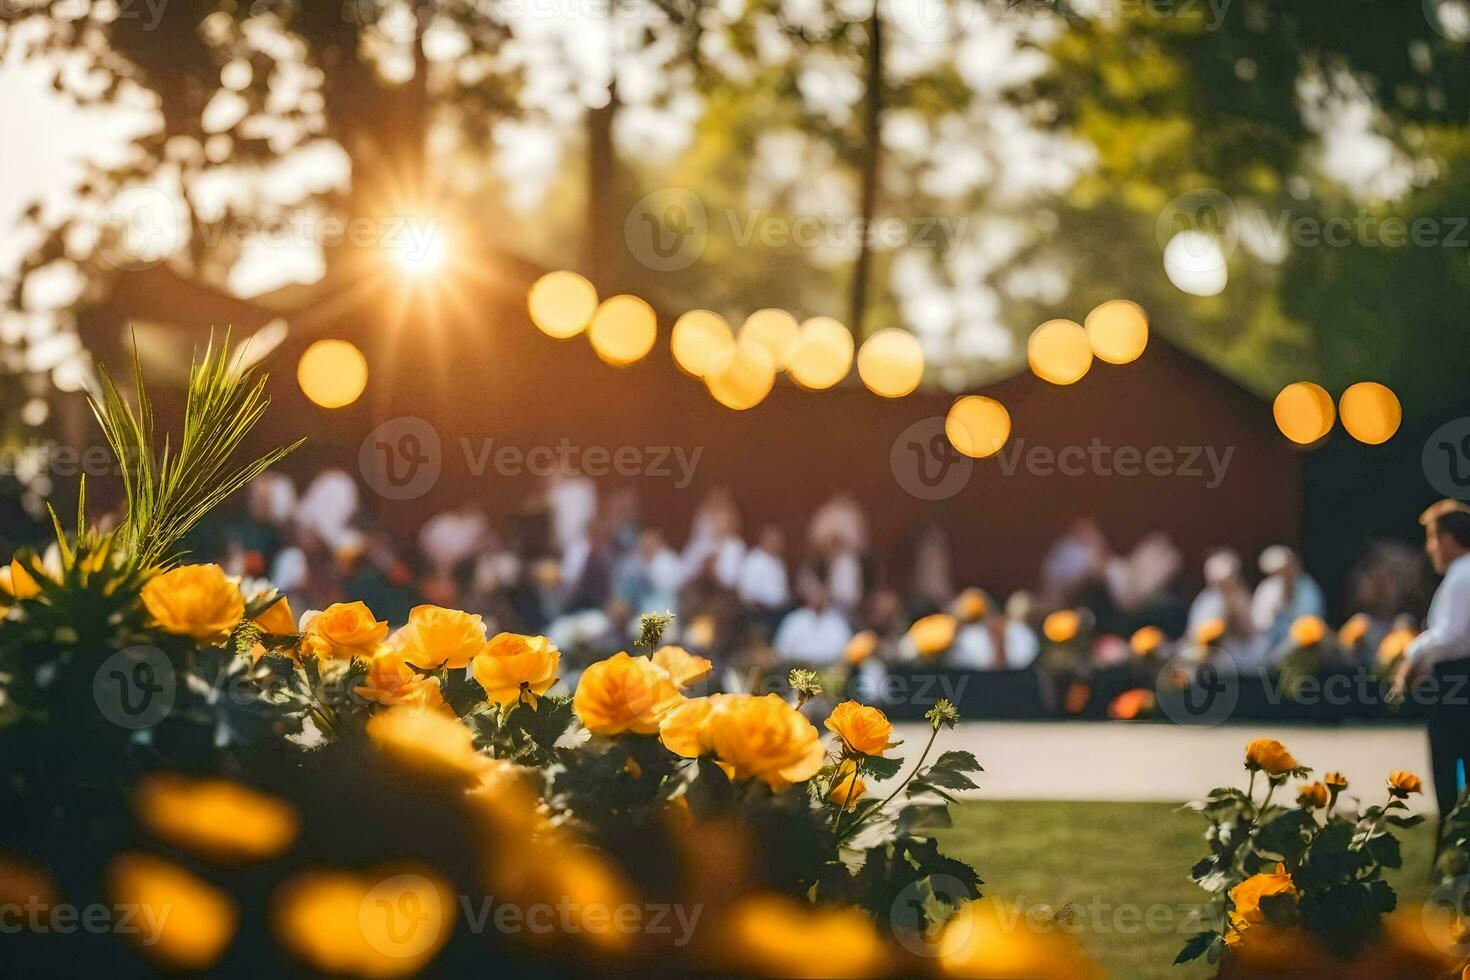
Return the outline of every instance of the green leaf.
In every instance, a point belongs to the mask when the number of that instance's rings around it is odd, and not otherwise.
[[[984,772],[983,768],[978,762],[973,754],[967,751],[951,750],[942,753],[931,767],[932,770],[939,770],[955,772]]]
[[[898,822],[899,833],[906,836],[917,830],[944,828],[954,826],[947,806],[935,804],[910,804],[900,811]]]
[[[1223,942],[1223,937],[1219,933],[1211,931],[1196,933],[1186,943],[1174,961],[1174,965],[1178,965],[1195,960],[1204,955],[1216,942]]]
[[[903,760],[878,756],[871,756],[865,758],[861,765],[862,771],[871,775],[876,779],[882,780],[891,778],[897,774],[902,766]]]
[[[1399,843],[1393,835],[1386,833],[1381,833],[1367,840],[1367,849],[1369,854],[1380,864],[1387,868],[1394,869],[1402,867],[1402,859]]]

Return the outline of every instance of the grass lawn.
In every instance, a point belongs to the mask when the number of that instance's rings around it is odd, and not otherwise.
[[[1073,906],[1072,929],[1109,976],[1121,980],[1195,980],[1212,973],[1205,965],[1170,966],[1187,937],[1201,929],[1195,911],[1208,896],[1187,879],[1189,868],[1206,853],[1203,837],[1204,818],[1167,804],[1147,803],[976,801],[955,809],[955,829],[945,832],[944,849],[976,866],[985,882],[984,892],[999,902],[1002,915],[1025,916],[1044,906]],[[1390,877],[1402,903],[1422,901],[1428,894],[1433,820],[1400,834],[1405,866]]]

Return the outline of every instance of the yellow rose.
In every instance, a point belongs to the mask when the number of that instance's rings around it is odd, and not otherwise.
[[[654,734],[667,713],[685,700],[675,686],[667,670],[645,657],[631,657],[624,651],[593,664],[582,673],[574,698],[574,710],[588,730],[597,735],[616,735],[625,733]]]
[[[843,764],[826,799],[829,802],[850,811],[855,809],[857,804],[866,792],[866,785],[859,775],[854,763],[850,761]]]
[[[1076,638],[1080,628],[1080,618],[1076,611],[1070,610],[1059,610],[1047,616],[1043,623],[1043,633],[1047,639],[1054,643],[1060,644],[1069,642]]]
[[[395,632],[389,643],[407,663],[425,669],[464,669],[480,651],[486,643],[486,629],[481,616],[432,605],[418,605],[411,610],[407,625]]]
[[[919,655],[926,658],[938,657],[950,648],[956,639],[957,623],[954,617],[946,614],[937,613],[921,618],[913,623],[908,632],[908,638]]]
[[[1321,642],[1327,636],[1327,628],[1323,620],[1315,616],[1305,615],[1294,620],[1290,628],[1290,637],[1295,646],[1302,648],[1311,647]]]
[[[1274,872],[1257,874],[1246,879],[1229,891],[1235,917],[1245,923],[1254,924],[1265,922],[1265,917],[1260,907],[1261,899],[1283,895],[1296,897],[1299,893],[1283,864],[1278,863]]]
[[[223,642],[244,617],[244,599],[237,584],[227,577],[218,564],[183,565],[153,577],[142,587],[142,600],[154,623],[167,633],[190,636],[202,643],[215,644]]]
[[[1328,787],[1322,782],[1314,782],[1309,784],[1305,784],[1300,788],[1298,796],[1298,803],[1307,809],[1324,808],[1330,804],[1330,793]]]
[[[428,711],[412,706],[397,706],[375,713],[366,723],[365,732],[375,748],[410,768],[459,781],[474,782],[487,767],[486,758],[474,750],[472,730],[449,712]]]
[[[1281,742],[1274,739],[1263,738],[1254,740],[1247,745],[1246,756],[1246,768],[1253,771],[1263,770],[1271,776],[1282,776],[1301,767]]]
[[[718,701],[728,695],[717,694],[687,700],[670,709],[664,716],[659,726],[659,737],[665,747],[675,754],[687,758],[696,758],[707,753],[708,749],[704,742],[705,723],[711,710]]]
[[[849,752],[862,755],[880,755],[888,747],[892,731],[891,723],[880,709],[849,700],[838,705],[824,723],[826,728],[838,735]]]
[[[1340,791],[1345,790],[1349,784],[1347,778],[1341,773],[1337,771],[1330,771],[1324,775],[1323,780],[1324,784],[1330,788]]]
[[[1165,640],[1165,636],[1162,630],[1154,626],[1147,626],[1135,631],[1130,640],[1130,647],[1137,656],[1148,656],[1157,651]]]
[[[547,637],[500,633],[487,642],[471,662],[472,674],[484,689],[490,702],[503,706],[517,703],[524,694],[533,704],[535,697],[545,693],[557,680],[559,665],[559,652]]]
[[[386,705],[405,705],[432,708],[445,707],[438,678],[423,676],[414,671],[400,655],[390,650],[383,650],[368,662],[368,669],[362,684],[354,688],[355,693],[366,699]]]
[[[106,870],[108,899],[116,906],[155,911],[167,910],[168,914],[159,916],[158,932],[151,935],[143,930],[128,930],[139,954],[158,967],[192,973],[206,973],[220,959],[236,933],[238,912],[230,895],[193,874],[160,857],[141,852],[123,852],[112,859]]]
[[[283,595],[253,620],[253,624],[266,634],[281,636],[295,634],[297,630],[296,621],[287,597]]]
[[[1422,781],[1417,775],[1403,770],[1394,770],[1388,776],[1388,787],[1390,795],[1398,799],[1403,799],[1412,794],[1422,793]]]
[[[854,635],[845,647],[843,656],[846,663],[852,666],[859,666],[875,653],[879,642],[876,633],[871,630],[864,630]]]
[[[1224,636],[1226,629],[1225,619],[1213,618],[1204,621],[1197,627],[1194,638],[1196,644],[1202,646],[1209,646],[1217,642]]]
[[[305,628],[305,646],[308,651],[322,659],[371,659],[389,633],[387,621],[378,621],[368,607],[360,601],[346,603],[336,603],[311,618]]]
[[[296,838],[300,819],[291,803],[225,779],[191,777],[169,772],[155,772],[140,778],[133,795],[134,809],[141,823],[150,834],[170,844],[227,863],[263,860],[282,854]]]
[[[704,723],[703,742],[717,759],[726,766],[731,780],[740,781],[759,778],[776,791],[812,777],[821,767],[825,754],[816,727],[775,693],[760,697],[749,695],[730,695],[714,703]]]
[[[716,975],[771,977],[872,978],[893,973],[893,955],[868,915],[853,906],[815,905],[786,895],[754,893],[741,897],[709,927],[712,963]]]
[[[1338,634],[1338,643],[1345,648],[1351,648],[1361,641],[1366,635],[1371,625],[1371,619],[1364,613],[1357,613],[1348,619],[1340,628]]]
[[[692,654],[680,646],[665,646],[656,651],[651,658],[652,662],[666,670],[674,684],[681,690],[709,674],[713,665],[708,659]]]

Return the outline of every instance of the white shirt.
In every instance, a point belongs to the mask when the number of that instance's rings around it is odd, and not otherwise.
[[[793,611],[783,619],[774,637],[773,646],[783,660],[820,665],[835,663],[840,660],[853,634],[843,614],[831,606],[820,612],[806,606]]]
[[[760,548],[754,548],[747,552],[741,565],[738,578],[737,590],[741,599],[749,603],[767,608],[779,608],[785,606],[790,598],[786,566],[780,558]]]
[[[1412,663],[1428,665],[1470,657],[1470,555],[1462,555],[1450,564],[1429,608],[1425,631],[1410,644],[1406,652]]]
[[[833,602],[846,609],[854,609],[861,600],[863,593],[863,578],[861,562],[855,554],[849,551],[839,554],[832,560],[828,573],[828,586]]]
[[[1004,669],[997,662],[995,647],[989,628],[982,623],[972,624],[961,629],[949,659],[950,666],[974,670],[1023,669],[1032,664],[1039,652],[1039,642],[1033,632],[1023,622],[1007,621],[1005,628],[1006,659]]]

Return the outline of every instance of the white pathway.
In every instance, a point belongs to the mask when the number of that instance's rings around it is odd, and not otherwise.
[[[1182,802],[1199,798],[1216,785],[1244,785],[1243,754],[1247,742],[1260,736],[1281,740],[1301,763],[1312,767],[1317,774],[1334,769],[1342,771],[1366,800],[1376,802],[1388,771],[1407,768],[1429,781],[1428,746],[1423,727],[1313,727],[1281,725],[1227,725],[1211,728],[1108,722],[969,722],[939,733],[934,750],[961,749],[973,752],[986,771],[975,779],[980,785],[979,798]],[[927,724],[896,724],[895,737],[905,742],[900,751],[911,766],[928,735]],[[1413,806],[1417,812],[1433,812],[1433,798],[1427,794]]]

